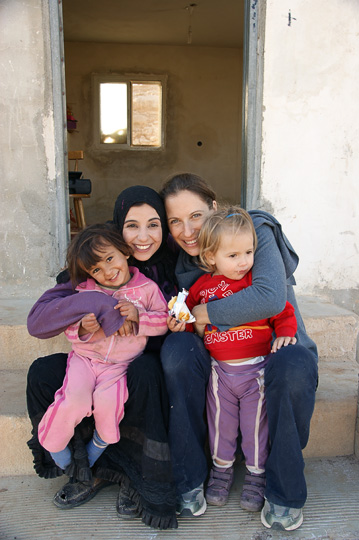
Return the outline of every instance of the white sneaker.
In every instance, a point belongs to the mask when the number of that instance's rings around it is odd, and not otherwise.
[[[302,509],[293,508],[284,506],[276,505],[266,500],[261,513],[261,521],[264,526],[276,530],[282,530],[291,531],[300,527],[303,522],[303,516]]]
[[[204,495],[203,482],[201,485],[186,493],[182,494],[177,497],[176,506],[176,512],[178,516],[187,517],[200,516],[206,511],[207,505]]]

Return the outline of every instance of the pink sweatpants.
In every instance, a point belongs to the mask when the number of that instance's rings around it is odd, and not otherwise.
[[[74,430],[84,417],[94,415],[96,428],[101,439],[110,444],[116,442],[120,439],[119,424],[124,415],[124,405],[128,398],[127,381],[126,373],[129,361],[122,364],[105,363],[79,356],[75,353],[71,352],[68,359],[66,373],[63,385],[56,393],[53,404],[48,408],[39,425],[38,436],[40,444],[50,452],[57,452],[64,449],[74,434]]]

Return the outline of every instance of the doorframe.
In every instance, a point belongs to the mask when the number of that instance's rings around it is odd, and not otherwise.
[[[248,209],[254,209],[259,207],[261,176],[262,125],[263,85],[264,57],[265,21],[266,9],[266,0],[245,0],[244,34],[243,57],[243,81],[242,104],[242,153],[241,176],[241,207]]]
[[[244,33],[243,58],[242,116],[241,207],[248,209],[258,208],[260,200],[262,133],[263,76],[264,66],[264,55],[266,0],[244,0]],[[63,19],[62,0],[49,0],[52,67],[53,71],[53,90],[55,135],[56,147],[55,152],[56,176],[58,237],[60,256],[61,260],[70,240],[68,182],[66,114],[66,96],[64,50]]]
[[[55,205],[57,214],[55,218],[56,224],[58,247],[58,254],[60,266],[65,266],[67,248],[70,240],[70,219],[69,200],[68,177],[67,142],[65,69],[62,0],[49,0],[50,47],[51,51],[53,108],[54,120],[55,162],[56,196],[57,204]]]

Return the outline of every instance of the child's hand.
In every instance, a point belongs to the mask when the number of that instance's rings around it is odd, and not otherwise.
[[[118,302],[114,309],[119,309],[122,316],[126,317],[126,321],[130,321],[134,322],[138,324],[139,322],[139,314],[137,309],[133,303],[131,302],[125,301],[123,300]]]
[[[123,324],[119,329],[117,332],[118,335],[122,337],[127,337],[135,333],[134,332],[134,331],[132,322],[126,319]]]
[[[94,333],[100,329],[100,325],[98,322],[94,313],[90,313],[86,315],[81,319],[81,323],[79,329],[79,336],[89,333],[93,334]]]
[[[177,321],[175,317],[169,316],[167,319],[167,325],[170,331],[171,330],[173,332],[180,332],[185,331],[186,322]]]
[[[290,344],[295,344],[298,340],[294,337],[282,336],[284,337],[279,337],[274,340],[271,352],[274,353],[278,350],[283,346],[287,346]]]

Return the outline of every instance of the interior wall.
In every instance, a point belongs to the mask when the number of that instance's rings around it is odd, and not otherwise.
[[[92,182],[92,198],[84,200],[87,223],[111,219],[114,202],[120,191],[129,185],[144,184],[158,189],[166,177],[173,173],[188,171],[201,175],[209,181],[218,194],[217,198],[240,203],[242,68],[242,50],[233,48],[221,48],[182,46],[149,46],[67,42],[65,48],[66,90],[67,100],[78,123],[76,132],[68,134],[68,150],[84,150],[85,158],[80,167],[85,178],[90,178]],[[166,148],[162,151],[140,151],[118,150],[101,152],[93,146],[93,107],[91,87],[91,73],[144,73],[167,74],[166,125]]]

